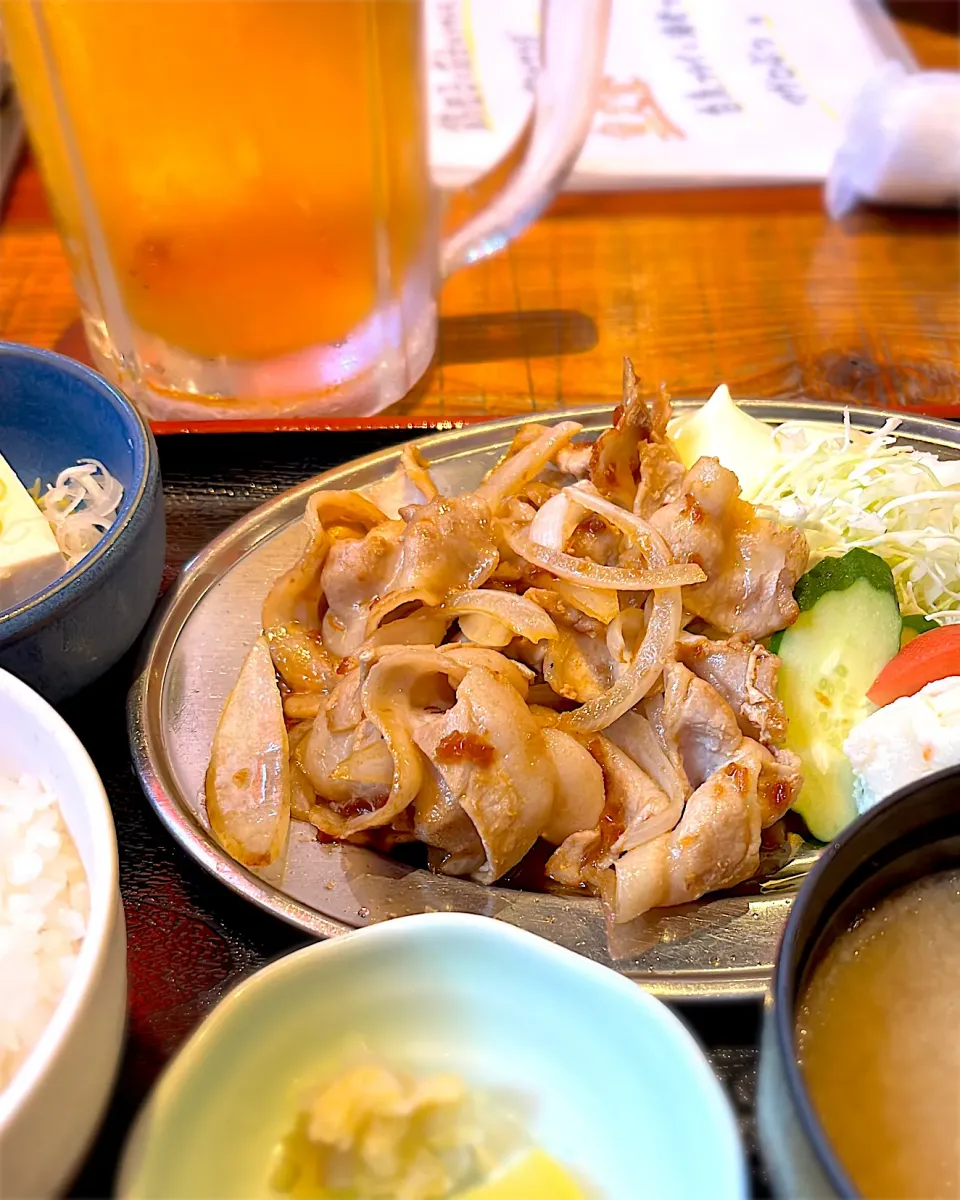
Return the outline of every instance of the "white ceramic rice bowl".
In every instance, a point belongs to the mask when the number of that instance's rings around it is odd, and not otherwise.
[[[0,670],[0,773],[37,775],[58,797],[63,817],[75,842],[87,876],[90,898],[88,925],[73,975],[49,1024],[0,1097],[0,1196],[7,1200],[44,1198],[58,1193],[69,1184],[97,1128],[115,1078],[124,1033],[126,1006],[126,937],[119,890],[116,836],[111,812],[99,774],[79,740],[55,710],[34,691],[6,671]]]

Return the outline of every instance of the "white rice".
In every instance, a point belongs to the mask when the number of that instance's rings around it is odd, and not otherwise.
[[[87,880],[77,849],[64,823],[56,796],[35,777],[23,775],[18,779],[0,774],[0,1092],[6,1087],[35,1044],[56,1009],[75,966],[87,924],[89,901]]]

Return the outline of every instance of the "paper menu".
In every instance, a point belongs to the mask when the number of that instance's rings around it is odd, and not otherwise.
[[[571,190],[725,183],[820,181],[824,179],[842,137],[845,116],[865,81],[891,56],[912,64],[911,56],[876,0],[614,0],[603,87],[593,128],[567,187]],[[518,133],[529,111],[538,53],[538,0],[427,0],[427,19],[432,159],[435,177],[445,186],[466,182],[497,160]]]

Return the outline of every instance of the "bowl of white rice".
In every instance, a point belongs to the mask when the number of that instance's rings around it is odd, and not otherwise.
[[[126,940],[119,890],[116,836],[110,808],[98,772],[76,735],[47,702],[8,672],[0,670],[0,1197],[52,1197],[68,1185],[98,1125],[115,1078],[123,1038],[126,1008]]]

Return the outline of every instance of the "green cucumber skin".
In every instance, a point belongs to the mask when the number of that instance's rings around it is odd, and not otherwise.
[[[801,613],[811,610],[824,594],[845,590],[859,580],[866,580],[879,592],[886,592],[897,602],[896,587],[891,569],[880,557],[860,548],[855,548],[841,557],[823,559],[800,578],[794,588],[794,597]],[[789,629],[784,629],[773,634],[767,644],[771,652],[779,654],[779,648]],[[924,622],[922,631],[935,626],[922,617],[902,618],[908,622]]]
[[[812,609],[824,594],[847,589],[859,580],[866,580],[878,592],[887,592],[897,604],[896,589],[891,569],[883,559],[862,548],[854,548],[839,558],[825,558],[799,579],[794,589],[794,596],[801,613]]]
[[[789,720],[786,745],[801,757],[805,782],[795,807],[817,839],[828,842],[857,815],[853,795],[853,772],[841,746],[851,727],[874,709],[865,695],[882,668],[899,651],[902,624],[892,574],[884,561],[866,551],[855,549],[840,559],[825,559],[799,580],[794,593],[801,611],[796,623],[771,639],[771,647],[781,660],[778,690]]]

